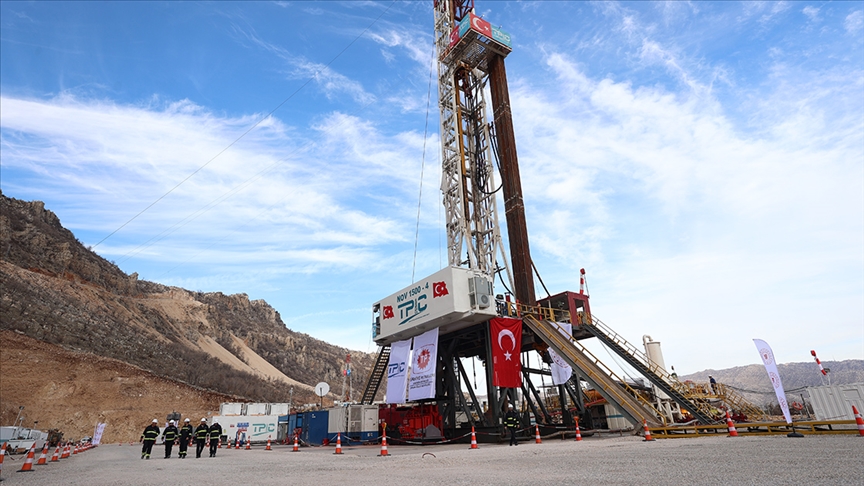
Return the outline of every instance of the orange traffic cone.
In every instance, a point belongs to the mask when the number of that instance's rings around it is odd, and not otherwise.
[[[336,449],[334,453],[335,454],[342,454],[341,437],[341,433],[340,431],[337,435]]]
[[[50,461],[51,462],[58,462],[61,448],[58,442],[58,445],[54,452]]]
[[[68,443],[64,445],[64,446],[61,453],[60,459],[64,459],[69,457],[69,447]]]
[[[738,437],[738,434],[733,422],[731,419],[728,411],[726,411],[726,419],[727,427],[729,434],[730,437]]]
[[[299,442],[298,437],[295,433],[294,439],[294,443],[292,452],[299,452]]]
[[[43,447],[42,452],[37,462],[37,465],[43,465],[47,464],[48,455],[48,445],[47,441],[46,441]],[[34,445],[35,447],[35,442]]]
[[[576,436],[575,441],[582,441],[581,431],[579,425],[578,420],[576,420]]]
[[[247,438],[245,448],[245,450],[251,450],[251,439],[249,438]]]
[[[387,442],[386,431],[385,429],[381,438],[381,451],[379,455],[379,457],[387,456],[389,455],[387,447]],[[476,444],[472,447],[476,448]]]
[[[72,452],[72,455],[77,455],[79,452],[79,445],[77,444],[76,443]]]
[[[537,424],[535,424],[535,443],[537,444],[541,444],[542,442],[541,437],[539,431],[539,425]]]
[[[853,405],[852,407],[856,422],[857,427],[859,432],[859,436],[864,436],[864,420],[859,412],[855,406]]]
[[[650,431],[647,425],[647,420],[643,420],[644,436],[643,442],[644,441],[654,441],[654,440],[651,436]]]
[[[478,449],[476,438],[475,430],[474,426],[472,426],[471,437],[471,445],[470,449]]]
[[[222,449],[221,440],[221,436],[218,440],[218,444],[217,448],[220,449]]]
[[[240,449],[240,440],[238,437],[235,441],[235,449]]]
[[[268,437],[267,444],[265,450],[268,451],[272,450],[271,447],[271,440],[269,435]]]
[[[29,452],[23,465],[19,472],[28,472],[32,471],[33,462],[35,454],[35,441]]]

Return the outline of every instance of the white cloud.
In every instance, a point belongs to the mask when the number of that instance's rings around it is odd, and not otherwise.
[[[819,16],[819,8],[808,5],[803,8],[802,11],[810,20],[812,22],[817,22],[821,20]]]
[[[848,34],[855,35],[861,32],[864,27],[864,11],[858,10],[849,14],[845,19],[844,23],[844,27]]]
[[[315,82],[327,97],[331,99],[342,94],[347,94],[356,102],[364,105],[368,105],[377,99],[374,95],[366,91],[361,83],[342,74],[333,69],[326,64],[311,61],[302,56],[293,53],[289,50],[260,38],[255,32],[240,28],[235,26],[235,31],[243,38],[281,58],[286,63],[287,75],[290,79],[310,79]]]
[[[775,72],[769,82],[775,89],[753,105],[749,115],[761,129],[753,131],[726,118],[718,101],[686,90],[680,93],[587,77],[568,56],[552,53],[547,57],[549,69],[559,84],[553,91],[539,92],[526,80],[518,80],[512,95],[534,260],[547,284],[558,289],[578,285],[575,270],[587,266],[597,300],[591,307],[621,334],[636,337],[647,331],[682,351],[680,361],[699,362],[698,351],[685,357],[688,339],[709,339],[718,328],[734,336],[777,338],[787,349],[795,343],[784,329],[806,327],[808,321],[834,319],[850,333],[864,318],[861,248],[864,244],[864,158],[861,86],[857,72],[808,73],[797,70]],[[732,320],[716,309],[721,295],[730,295],[737,315]],[[747,362],[749,348],[743,346],[733,361]],[[826,291],[807,297],[808,306],[797,305],[815,287]],[[646,316],[662,316],[661,321],[646,326]]]
[[[172,262],[187,261],[193,253],[208,261],[254,262],[265,254],[283,262],[344,265],[346,258],[361,266],[373,252],[367,249],[398,239],[404,232],[394,231],[392,218],[367,212],[353,200],[374,173],[359,171],[332,172],[318,157],[315,143],[272,117],[188,180],[98,250],[117,259],[129,254]],[[27,188],[46,200],[61,200],[72,207],[87,207],[91,217],[73,218],[75,227],[107,234],[182,180],[231,143],[259,115],[232,119],[216,116],[187,101],[168,104],[161,109],[82,100],[67,96],[48,101],[2,97],[3,169],[39,173],[40,188]],[[411,148],[419,142],[405,138],[379,139],[374,148],[382,153],[398,154],[401,144]],[[336,130],[355,130],[350,124],[333,123],[320,129],[325,137],[339,137]],[[371,183],[372,187],[398,183],[390,179]],[[231,246],[222,240],[215,251],[208,248],[221,238],[231,242]],[[138,246],[154,237],[156,245]],[[242,251],[253,244],[257,252]],[[344,158],[333,166],[348,164]]]

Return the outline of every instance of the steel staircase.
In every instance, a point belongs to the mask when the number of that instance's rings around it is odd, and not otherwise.
[[[584,379],[610,403],[614,404],[633,422],[638,425],[644,421],[655,427],[665,425],[666,418],[646,399],[615,374],[577,341],[564,335],[560,330],[560,326],[552,321],[542,320],[532,315],[525,315],[523,321],[541,340],[547,344],[569,364],[576,369],[581,370],[580,377]]]
[[[706,400],[701,400],[692,394],[688,386],[671,377],[664,369],[648,359],[647,355],[615,332],[596,317],[590,316],[590,320],[584,313],[580,312],[578,318],[580,328],[588,331],[645,377],[654,385],[678,404],[681,408],[686,410],[702,424],[711,424],[715,422],[710,412],[711,406]]]
[[[390,344],[379,347],[378,356],[372,369],[363,394],[361,400],[361,404],[372,404],[378,391],[383,378],[386,373],[389,361],[390,349]]]

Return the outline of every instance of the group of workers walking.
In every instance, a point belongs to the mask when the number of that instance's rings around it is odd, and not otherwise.
[[[172,449],[176,442],[179,447],[178,455],[181,459],[186,458],[188,447],[194,439],[196,446],[196,458],[200,458],[203,450],[209,439],[209,447],[210,457],[215,457],[222,432],[222,427],[215,418],[209,427],[204,417],[194,430],[188,418],[184,420],[184,425],[178,429],[174,420],[170,420],[161,435],[164,440],[166,459],[171,457]],[[147,426],[141,436],[141,441],[143,445],[141,459],[150,459],[152,448],[160,434],[160,430],[157,419],[153,419],[151,424]]]

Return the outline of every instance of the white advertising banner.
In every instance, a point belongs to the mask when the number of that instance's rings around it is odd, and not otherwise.
[[[105,423],[98,423],[96,427],[91,441],[93,445],[99,445],[101,441],[102,434],[106,425]]]
[[[413,338],[414,342],[411,364],[411,375],[409,379],[408,400],[421,400],[435,397],[437,358],[438,328],[433,329]]]
[[[405,403],[407,371],[411,347],[411,339],[404,340],[392,343],[387,371],[387,376],[386,403],[400,404]]]
[[[792,421],[782,383],[772,349],[764,340],[754,339],[754,342],[759,352],[765,366],[766,370],[774,388],[777,398],[785,419],[789,425]]]
[[[552,381],[554,385],[561,385],[566,383],[572,376],[572,367],[558,355],[551,347],[548,351],[552,360],[552,364],[550,365],[552,376]],[[572,337],[572,323],[560,323],[557,324],[562,335],[566,336],[568,339]]]

